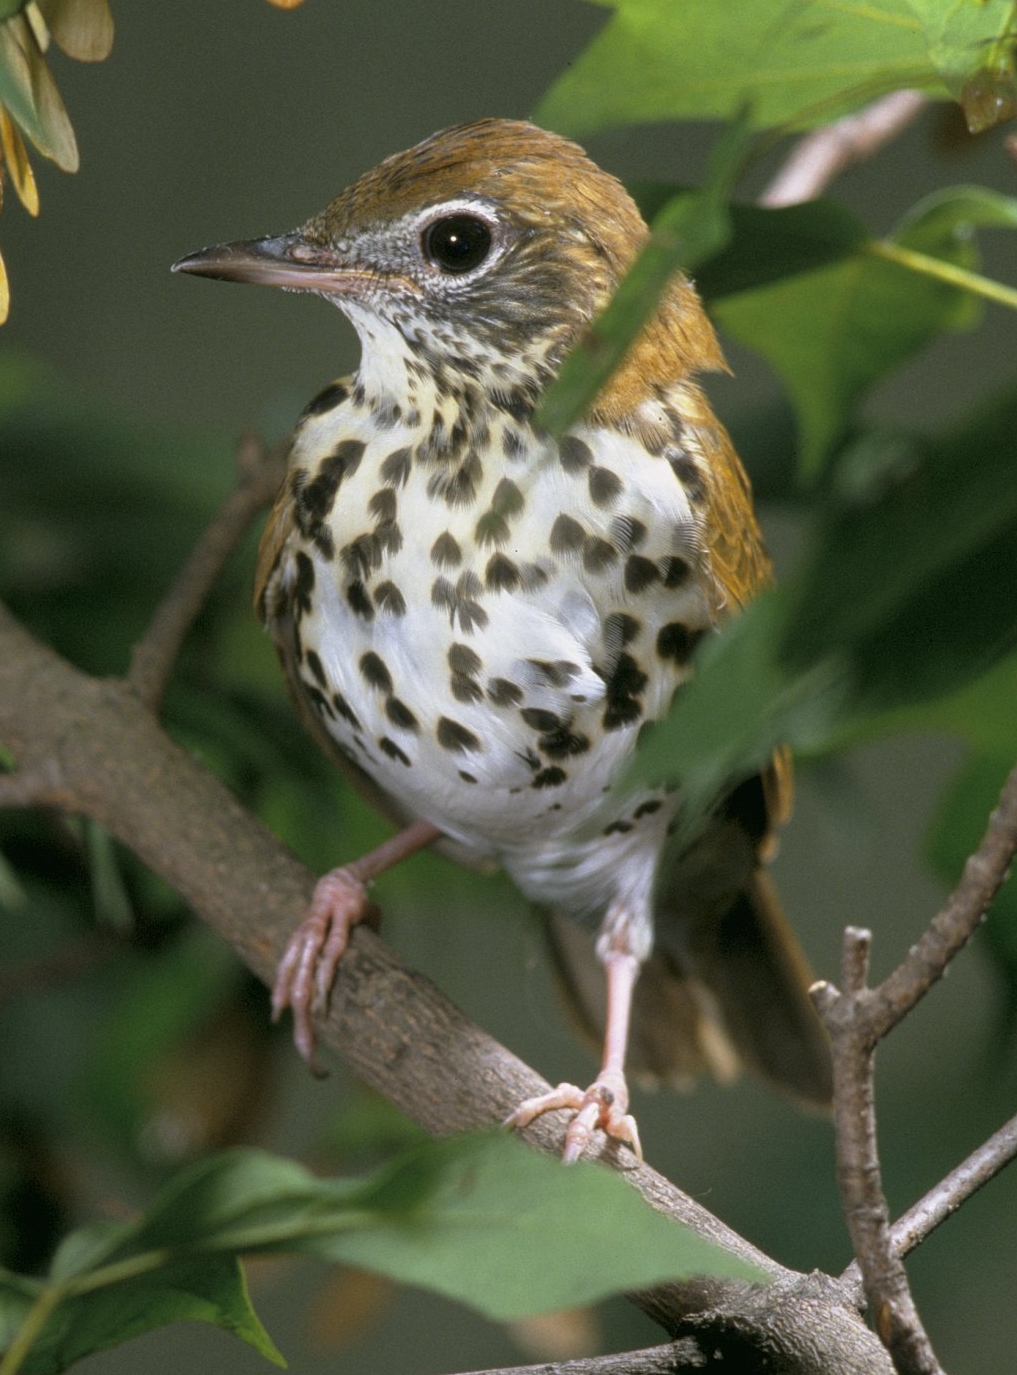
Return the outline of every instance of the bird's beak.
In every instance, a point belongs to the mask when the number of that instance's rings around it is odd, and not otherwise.
[[[335,249],[309,242],[299,230],[280,236],[215,245],[186,256],[172,265],[172,271],[190,273],[219,279],[316,292],[343,294],[353,291],[366,275],[350,265]]]

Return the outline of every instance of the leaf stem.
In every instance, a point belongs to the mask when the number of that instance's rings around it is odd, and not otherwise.
[[[56,1283],[43,1288],[29,1310],[25,1319],[7,1350],[0,1357],[0,1375],[16,1375],[35,1343],[52,1313],[67,1294],[67,1285]]]
[[[944,282],[1017,311],[1017,289],[933,256],[903,246],[892,241],[873,239],[864,244],[865,251],[875,256]]]

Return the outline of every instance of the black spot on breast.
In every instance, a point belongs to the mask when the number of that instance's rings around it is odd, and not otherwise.
[[[512,591],[521,584],[522,576],[518,567],[512,560],[502,553],[495,553],[489,560],[485,569],[485,586],[492,591]]]
[[[626,613],[616,612],[611,614],[605,619],[602,632],[605,645],[609,651],[613,651],[628,644],[638,635],[640,628],[640,622],[634,617]]]
[[[368,532],[360,535],[343,547],[340,555],[343,565],[347,572],[355,578],[364,579],[380,566],[382,555],[379,538],[375,532]]]
[[[692,457],[680,448],[668,447],[664,453],[676,477],[684,489],[691,505],[703,504],[706,494],[704,479]]]
[[[508,414],[516,421],[521,423],[529,420],[534,408],[534,400],[527,388],[520,387],[507,390],[495,390],[490,393],[491,400],[498,409]]]
[[[462,554],[460,546],[450,532],[445,531],[435,539],[430,552],[431,560],[436,566],[450,568],[458,566],[462,560]]]
[[[483,700],[484,693],[480,684],[474,679],[462,674],[452,673],[450,677],[450,689],[454,698],[459,702],[468,703],[473,703]]]
[[[323,667],[319,655],[313,650],[308,650],[306,654],[305,661],[320,686],[324,688],[327,687],[327,682]]]
[[[389,737],[385,736],[378,739],[378,746],[386,756],[408,767],[412,767],[412,762],[408,755],[402,750],[398,744]]]
[[[603,719],[604,728],[610,730],[634,723],[644,713],[640,699],[647,682],[647,675],[629,653],[621,653],[614,670],[607,682],[606,703]]]
[[[457,466],[444,466],[434,473],[428,482],[427,491],[432,498],[441,498],[450,507],[465,506],[470,504],[476,499],[476,490],[483,476],[482,466],[479,457],[474,453],[470,453]]]
[[[367,651],[361,657],[359,663],[359,669],[366,682],[371,686],[388,693],[392,692],[393,684],[390,672],[381,657],[375,651]]]
[[[520,711],[520,717],[528,726],[537,731],[548,732],[555,730],[563,725],[561,718],[555,713],[539,708],[525,708]]]
[[[303,551],[298,551],[295,558],[297,572],[293,592],[293,596],[298,615],[310,613],[311,608],[311,597],[315,584],[315,575],[314,568],[311,558]]]
[[[618,498],[623,489],[622,481],[615,472],[607,468],[599,466],[591,466],[588,472],[588,483],[590,498],[596,506],[601,507],[609,505]]]
[[[660,571],[655,562],[640,555],[630,555],[626,562],[624,579],[626,590],[633,594],[638,594],[660,579]]]
[[[637,820],[645,816],[655,814],[663,805],[660,799],[651,799],[640,804],[635,810],[633,814],[633,819]]]
[[[362,581],[355,580],[346,587],[346,596],[348,604],[355,614],[369,621],[374,619],[374,610],[370,598]]]
[[[617,548],[607,540],[600,537],[589,536],[584,543],[583,552],[583,565],[586,570],[592,573],[601,573],[618,559],[618,553]]]
[[[359,466],[366,446],[361,440],[348,439],[339,442],[331,453],[320,462],[314,476],[303,482],[295,495],[295,509],[298,523],[303,533],[311,538],[330,514],[341,482],[356,471]]]
[[[565,435],[559,443],[559,457],[562,468],[569,473],[575,474],[590,466],[593,462],[593,455],[589,445],[574,435]]]
[[[531,781],[531,788],[540,789],[559,786],[567,781],[567,773],[558,766],[552,766],[540,770]]]
[[[633,828],[631,823],[625,820],[615,820],[603,828],[602,834],[606,836],[613,834],[622,834],[631,832]]]
[[[326,719],[334,718],[335,714],[331,704],[325,695],[316,687],[305,682],[304,687],[307,696],[321,716]]]
[[[494,510],[490,510],[481,515],[476,524],[475,528],[474,537],[479,547],[504,544],[510,537],[510,528],[504,516]]]
[[[657,636],[656,649],[659,656],[663,659],[670,659],[680,665],[687,664],[705,632],[700,629],[694,630],[679,622],[671,622],[662,627]]]
[[[565,686],[580,674],[579,666],[568,661],[560,660],[553,661],[529,659],[525,662],[532,668],[540,681],[549,686],[560,688]]]
[[[497,706],[507,707],[516,705],[523,700],[523,691],[518,685],[502,677],[496,677],[489,681],[487,690],[489,699]]]
[[[671,589],[679,587],[686,583],[691,574],[691,568],[686,560],[678,556],[669,556],[662,561],[664,587]]]
[[[349,396],[349,388],[341,382],[334,382],[318,393],[305,407],[300,418],[304,419],[321,415],[340,406]]]
[[[474,676],[482,670],[482,660],[473,648],[463,643],[454,642],[448,652],[448,663],[453,672],[470,676]]]
[[[611,524],[611,538],[621,552],[626,553],[640,544],[645,540],[647,533],[647,527],[643,522],[629,515],[623,515],[616,518]]]
[[[338,691],[334,691],[331,698],[332,704],[337,715],[348,722],[355,730],[361,729],[361,724],[356,714],[350,706],[346,698]]]
[[[525,444],[520,434],[513,428],[505,427],[502,438],[502,446],[505,457],[511,461],[516,461],[525,453]]]
[[[394,696],[390,696],[385,705],[385,712],[392,724],[403,730],[414,731],[419,730],[419,723],[415,715],[402,700]]]
[[[509,517],[517,514],[524,508],[525,500],[523,493],[515,482],[508,478],[503,477],[496,486],[491,503],[491,509]]]
[[[562,725],[541,736],[537,743],[540,750],[550,758],[561,758],[580,755],[588,751],[590,747],[590,740],[586,735],[570,731]]]
[[[564,553],[581,549],[587,537],[587,533],[581,524],[573,518],[563,513],[558,516],[551,529],[549,540],[550,548],[557,553]]]
[[[464,725],[447,717],[443,716],[438,719],[436,734],[438,742],[443,748],[453,752],[479,751],[483,748],[478,737]]]
[[[550,568],[540,563],[528,563],[520,566],[521,584],[524,590],[531,592],[537,590],[547,584],[554,569],[553,563]]]
[[[406,613],[406,603],[402,593],[392,581],[388,580],[379,584],[375,589],[374,596],[378,609],[400,617]]]
[[[369,512],[380,522],[390,522],[395,519],[397,507],[397,499],[396,490],[392,487],[383,487],[371,497],[368,507]]]
[[[380,471],[382,479],[394,487],[404,486],[409,477],[412,464],[411,451],[407,446],[396,450],[389,454],[383,462]]]
[[[374,537],[380,550],[385,553],[392,554],[397,553],[403,544],[403,537],[398,522],[393,519],[380,522],[375,526]]]

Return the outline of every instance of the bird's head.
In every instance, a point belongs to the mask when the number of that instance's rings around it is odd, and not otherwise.
[[[317,293],[333,301],[349,317],[360,335],[366,361],[371,350],[403,352],[431,369],[457,368],[473,375],[546,381],[571,345],[608,299],[648,236],[647,226],[621,184],[594,164],[576,144],[526,122],[490,119],[445,130],[377,165],[296,231],[276,237],[213,246],[180,260],[173,270]],[[715,340],[692,288],[678,279],[643,341],[658,353],[661,373],[667,381],[719,361]]]

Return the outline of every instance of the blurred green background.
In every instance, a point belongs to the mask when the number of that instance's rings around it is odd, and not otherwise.
[[[171,277],[169,263],[203,244],[293,228],[371,164],[444,125],[489,114],[523,117],[604,20],[602,9],[568,0],[489,0],[483,5],[312,0],[288,15],[256,0],[165,5],[113,0],[118,33],[111,60],[93,69],[52,58],[82,149],[82,172],[69,178],[37,159],[43,214],[32,222],[9,197],[0,232],[13,290],[12,318],[0,334],[0,590],[38,631],[92,669],[119,672],[155,598],[231,480],[231,444],[245,427],[279,438],[307,399],[357,357],[351,328],[321,301]],[[321,1084],[307,1076],[284,1036],[268,1038],[265,1000],[184,917],[172,896],[85,828],[21,816],[0,820],[0,837],[24,895],[0,894],[0,955],[14,966],[81,940],[75,977],[42,978],[0,1007],[0,1079],[6,1122],[0,1183],[28,1221],[11,1243],[45,1238],[65,1205],[73,1217],[139,1200],[159,1173],[199,1145],[250,1139],[327,1164],[356,1164],[403,1130],[339,1072]],[[805,771],[775,873],[816,972],[837,979],[840,931],[848,921],[875,929],[874,974],[884,973],[925,925],[945,891],[923,859],[924,837],[964,751],[950,739],[904,737],[861,748],[844,761]],[[168,722],[318,869],[354,853],[381,832],[304,745],[247,602],[254,542],[249,541],[195,632],[168,703]],[[747,1081],[730,1090],[703,1085],[688,1097],[636,1095],[648,1160],[751,1240],[789,1265],[839,1270],[851,1257],[835,1199],[831,1130]],[[975,949],[879,1053],[879,1112],[891,1206],[900,1212],[1011,1113],[1016,1081],[1006,1021],[1006,988],[984,952]],[[535,924],[503,882],[472,879],[425,857],[381,884],[388,939],[489,1030],[553,1080],[589,1074],[558,1007]],[[445,1372],[542,1358],[549,1338],[505,1331],[433,1297],[330,1276],[318,1267],[262,1263],[251,1269],[255,1303],[294,1370]],[[1017,1176],[1002,1177],[920,1250],[910,1264],[920,1306],[944,1364],[953,1370],[1008,1370],[1017,1336],[1012,1257]],[[947,182],[976,181],[1011,192],[1015,178],[997,135],[969,141],[941,108],[833,189],[880,233],[921,196]],[[948,337],[878,392],[870,412],[889,427],[949,417],[1013,374],[1014,317],[991,309],[977,332]],[[736,375],[708,387],[755,477],[778,569],[794,560],[797,526],[780,457],[793,435],[776,381],[745,352],[729,348]],[[668,126],[591,138],[590,154],[624,179],[698,180],[711,130]],[[204,1361],[238,1372],[266,1368],[260,1358],[216,1330],[180,1326],[83,1363],[83,1372],[174,1371]],[[619,1299],[597,1317],[605,1350],[655,1343],[660,1333]],[[987,236],[986,271],[1013,278],[1012,246]],[[110,937],[101,945],[91,938],[93,902]]]

